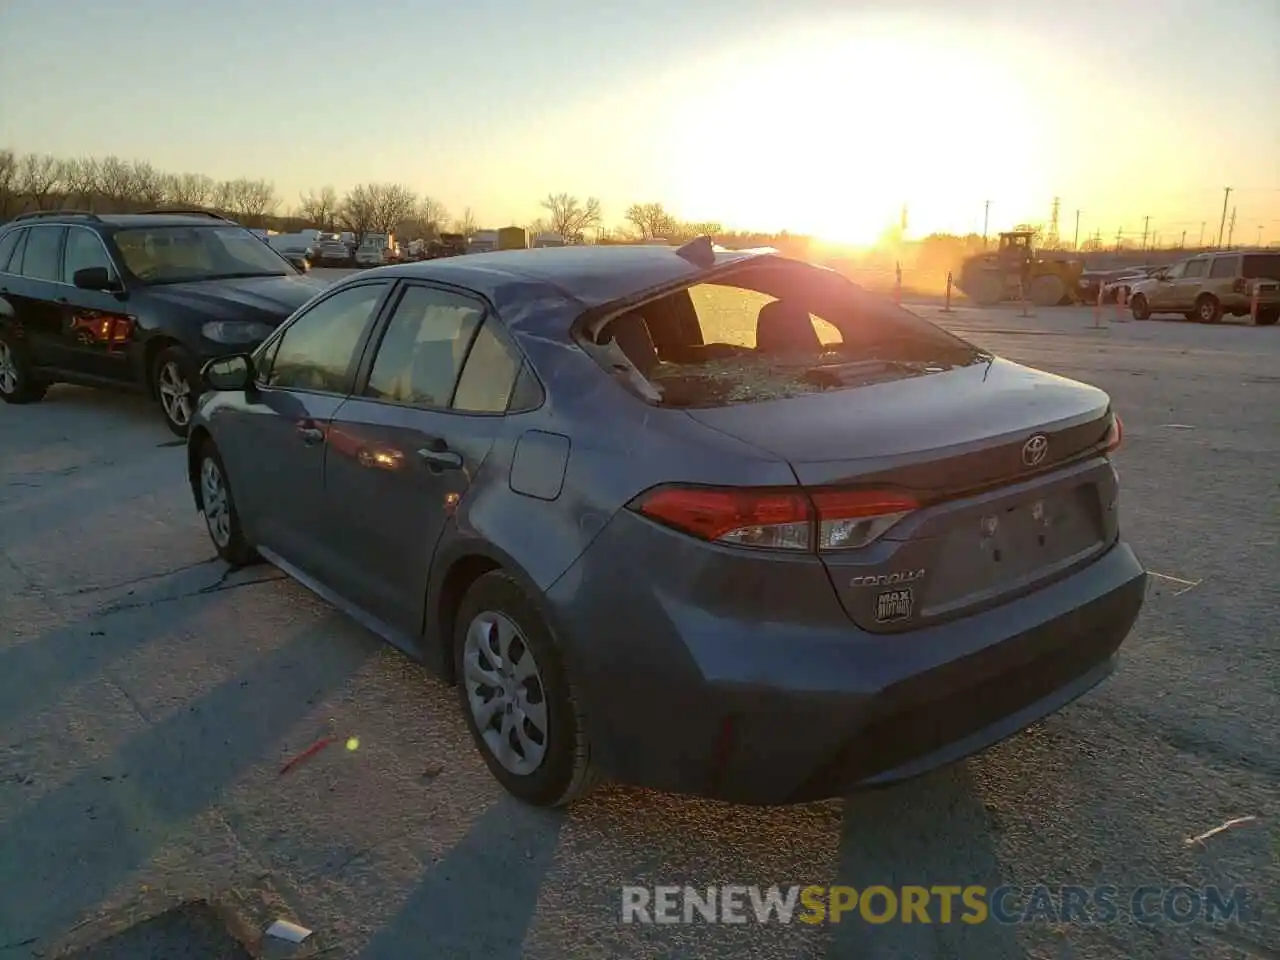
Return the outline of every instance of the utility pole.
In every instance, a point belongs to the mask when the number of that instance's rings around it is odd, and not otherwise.
[[[1231,247],[1234,231],[1236,224],[1236,208],[1233,206],[1228,227],[1227,240],[1227,249]]]
[[[1149,215],[1144,217],[1144,224],[1142,240],[1142,250],[1147,251],[1147,243],[1150,217]]]
[[[1204,234],[1206,225],[1206,221],[1202,221],[1200,229],[1199,239],[1197,245],[1198,249],[1203,249],[1204,245]]]
[[[1260,224],[1258,227],[1258,235],[1256,245],[1260,247],[1262,246],[1262,238],[1263,226]]]
[[[1184,229],[1181,235],[1181,239],[1179,247],[1180,250],[1186,250],[1186,230]]]
[[[1121,249],[1123,230],[1123,226],[1117,229],[1115,253],[1119,253]]]
[[[1228,199],[1233,189],[1227,185],[1224,192],[1224,199],[1217,246],[1221,249],[1223,238],[1223,230],[1226,220]]]
[[[990,199],[984,202],[984,219],[982,239],[984,250],[987,246],[987,242],[989,217],[989,210],[991,203]]]
[[[1078,239],[1079,235],[1079,228],[1081,211],[1078,208],[1075,212],[1075,225],[1073,243],[1073,249],[1079,250],[1079,243]]]
[[[1047,245],[1051,249],[1057,249],[1060,240],[1059,225],[1060,197],[1054,197],[1052,203],[1050,224],[1047,238]]]

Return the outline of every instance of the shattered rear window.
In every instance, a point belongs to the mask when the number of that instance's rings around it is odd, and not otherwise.
[[[702,283],[646,303],[616,318],[613,338],[606,333],[607,367],[649,400],[669,407],[709,407],[785,399],[935,373],[988,358],[980,350],[893,306],[846,284],[844,288],[826,279],[814,284],[780,282],[776,268],[768,276],[744,278],[746,283]],[[752,289],[748,282],[770,289]]]

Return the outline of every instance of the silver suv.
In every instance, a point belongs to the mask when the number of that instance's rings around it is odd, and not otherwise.
[[[1258,300],[1256,322],[1260,325],[1274,325],[1280,317],[1280,252],[1235,252],[1204,253],[1152,273],[1150,278],[1133,284],[1130,303],[1134,320],[1144,320],[1159,313],[1180,313],[1190,319],[1208,323],[1218,323],[1224,314],[1249,316],[1255,294]]]

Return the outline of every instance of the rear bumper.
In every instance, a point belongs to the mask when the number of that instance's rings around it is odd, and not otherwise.
[[[591,558],[602,545],[599,540],[548,595],[571,669],[579,680],[594,754],[605,773],[622,782],[750,804],[780,804],[820,799],[915,776],[988,747],[1062,707],[1103,680],[1115,667],[1118,649],[1133,625],[1143,602],[1146,574],[1128,546],[1120,542],[1088,567],[1033,593],[974,615],[901,635],[875,635],[859,630],[840,609],[829,581],[797,559],[769,580],[741,581],[737,604],[691,603],[686,595],[707,589],[706,571],[687,568],[677,542],[649,583]],[[774,599],[782,606],[772,619],[762,612]],[[630,571],[646,558],[631,555]]]

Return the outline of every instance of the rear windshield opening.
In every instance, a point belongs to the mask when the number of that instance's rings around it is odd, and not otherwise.
[[[603,341],[613,344],[615,368],[622,355],[645,382],[647,396],[665,406],[682,407],[720,406],[786,398],[938,372],[987,359],[978,349],[880,298],[872,296],[836,274],[801,264],[775,264],[739,270],[642,304],[616,317],[603,330]]]

